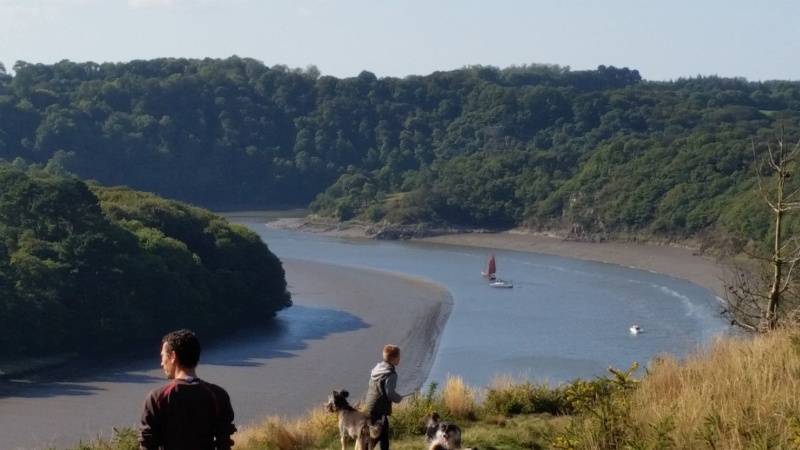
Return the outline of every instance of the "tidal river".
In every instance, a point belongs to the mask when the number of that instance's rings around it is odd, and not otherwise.
[[[251,330],[205,346],[198,373],[201,377],[225,386],[231,394],[239,425],[249,425],[268,415],[298,416],[321,404],[332,389],[348,388],[356,399],[364,394],[367,373],[377,360],[383,343],[403,343],[408,357],[399,368],[402,390],[421,389],[432,381],[443,382],[449,374],[460,375],[469,385],[484,387],[498,374],[553,383],[604,374],[606,367],[628,368],[635,360],[643,364],[664,351],[681,357],[727,329],[715,312],[716,300],[712,292],[682,280],[625,267],[522,252],[496,251],[500,276],[513,280],[514,289],[490,289],[479,276],[487,256],[483,249],[405,242],[385,242],[339,239],[267,228],[261,220],[238,219],[258,233],[284,262],[295,305],[279,314],[270,332]],[[135,427],[145,393],[165,380],[158,364],[159,336],[155,336],[152,348],[112,360],[89,360],[33,377],[0,384],[0,449],[66,448],[99,435],[109,439],[113,427]],[[636,336],[628,331],[633,322],[646,331]],[[426,349],[435,349],[435,356],[424,354]]]

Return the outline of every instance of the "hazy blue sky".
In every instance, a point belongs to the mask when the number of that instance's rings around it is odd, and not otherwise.
[[[700,75],[744,77],[752,81],[773,79],[800,80],[800,0],[333,0],[0,0],[0,61],[10,70],[16,61],[51,64],[66,59],[77,62],[121,62],[162,57],[223,58],[233,55],[254,58],[269,66],[281,64],[294,68],[316,65],[325,76],[352,77],[366,69],[379,77],[429,74],[438,70],[453,70],[468,65],[506,66],[539,63],[567,66],[575,70],[596,68],[599,64],[636,69],[648,80],[664,80]]]

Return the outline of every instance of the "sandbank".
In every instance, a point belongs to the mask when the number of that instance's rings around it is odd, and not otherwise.
[[[264,404],[263,415],[279,415],[298,416],[307,412],[316,405],[321,405],[332,390],[347,389],[351,394],[352,403],[364,398],[371,369],[381,360],[381,354],[384,344],[397,344],[403,349],[401,363],[398,367],[398,392],[405,394],[419,390],[428,376],[443,329],[453,307],[453,298],[445,288],[433,282],[375,270],[351,268],[303,260],[284,258],[283,263],[294,306],[348,312],[357,323],[345,331],[327,334],[323,339],[304,341],[304,347],[296,352],[292,358],[273,358],[267,364],[268,379],[274,388],[258,393],[258,401]]]

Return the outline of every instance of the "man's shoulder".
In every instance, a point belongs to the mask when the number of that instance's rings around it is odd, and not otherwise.
[[[226,389],[221,386],[217,384],[202,380],[201,383],[203,383],[210,388],[216,390],[227,393]]]
[[[171,390],[174,386],[174,382],[169,382],[154,388],[149,391],[146,397],[146,402],[152,401],[153,402],[160,403],[163,398],[169,394]]]
[[[213,383],[203,380],[199,380],[201,385],[206,387],[208,389],[212,390],[216,396],[221,396],[225,398],[229,398],[229,395],[226,389],[217,384]]]
[[[171,381],[167,383],[165,383],[154,388],[149,391],[149,395],[158,395],[174,387],[175,382]]]

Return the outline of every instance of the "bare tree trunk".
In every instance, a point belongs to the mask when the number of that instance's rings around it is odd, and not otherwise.
[[[779,207],[776,211],[775,225],[776,229],[775,234],[773,264],[774,268],[771,287],[765,313],[765,318],[768,331],[774,330],[777,325],[777,308],[780,301],[782,274],[783,259],[781,253],[782,248],[781,233],[781,225],[783,212]],[[781,204],[782,200],[778,200],[778,204]]]
[[[774,214],[774,243],[772,255],[766,258],[749,255],[771,266],[771,276],[768,267],[763,267],[760,278],[748,274],[738,269],[732,283],[726,282],[727,292],[725,314],[731,318],[731,323],[752,331],[773,331],[797,311],[791,311],[793,303],[786,297],[791,296],[792,272],[799,259],[800,249],[796,235],[792,233],[784,234],[784,220],[787,213],[800,208],[800,203],[795,198],[800,188],[787,193],[787,183],[795,166],[797,157],[800,152],[800,142],[791,148],[787,147],[785,134],[782,129],[775,149],[768,145],[762,169],[767,168],[777,180],[773,188],[769,189],[762,178],[760,169],[758,173],[758,186],[761,196]],[[755,143],[752,150],[756,158]]]

